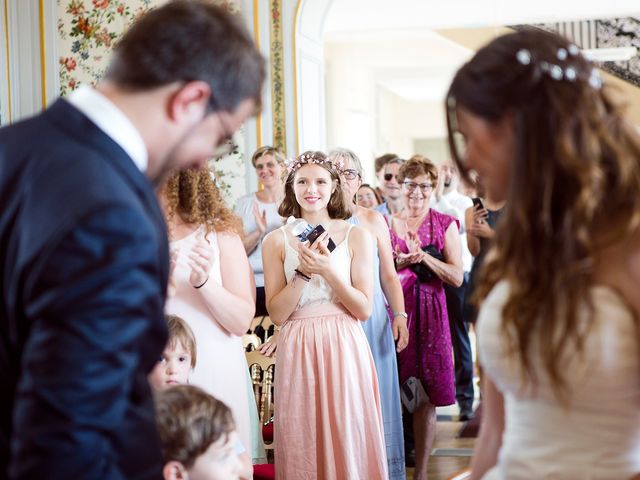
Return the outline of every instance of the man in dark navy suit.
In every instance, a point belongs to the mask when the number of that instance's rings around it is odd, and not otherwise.
[[[168,271],[168,251],[165,225],[152,188],[174,169],[203,166],[259,106],[265,63],[239,20],[217,8],[196,0],[172,2],[145,15],[128,31],[119,44],[105,79],[94,89],[86,87],[57,102],[40,115],[0,130],[0,271],[0,477],[5,478],[58,479],[161,479],[162,459],[154,423],[152,398],[146,377],[163,350],[166,334],[163,311]]]

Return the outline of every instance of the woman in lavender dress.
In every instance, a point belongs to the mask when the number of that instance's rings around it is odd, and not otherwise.
[[[408,347],[398,354],[400,384],[412,376],[420,379],[429,398],[428,402],[413,412],[413,427],[416,449],[416,468],[414,478],[422,480],[427,479],[427,464],[435,435],[436,419],[435,407],[453,404],[455,400],[455,385],[451,342],[445,295],[443,285],[447,283],[457,287],[462,283],[463,275],[458,221],[452,217],[429,208],[429,200],[438,175],[438,169],[428,159],[415,157],[403,164],[399,171],[399,181],[402,187],[403,211],[390,219],[391,242],[396,256],[396,266],[403,290],[410,334]],[[436,257],[425,251],[427,247]]]

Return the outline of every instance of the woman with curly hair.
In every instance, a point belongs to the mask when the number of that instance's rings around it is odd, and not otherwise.
[[[248,372],[241,337],[247,330],[254,315],[254,286],[252,272],[240,236],[242,224],[226,206],[214,182],[210,171],[189,169],[172,175],[162,190],[161,199],[169,231],[172,268],[166,310],[168,314],[178,315],[186,321],[194,332],[199,358],[191,376],[191,383],[202,388],[231,407],[241,441],[248,450],[252,448],[251,417],[257,415],[255,401],[250,397],[247,384]]]
[[[493,199],[507,202],[482,270],[477,295],[482,302],[477,321],[479,357],[484,367],[482,421],[472,466],[472,479],[518,479],[538,478],[571,479],[640,479],[640,276],[640,137],[594,69],[575,45],[555,34],[532,29],[498,37],[482,49],[457,72],[446,98],[451,153],[462,172],[476,170]]]

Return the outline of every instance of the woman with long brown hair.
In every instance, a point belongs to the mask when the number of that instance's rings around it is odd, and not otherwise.
[[[196,339],[198,360],[190,378],[191,383],[202,388],[222,401],[232,409],[240,441],[254,459],[261,460],[260,442],[253,442],[251,418],[257,416],[255,401],[249,396],[248,373],[241,337],[247,330],[254,315],[254,286],[252,273],[241,238],[242,223],[226,206],[209,170],[189,169],[172,175],[162,189],[160,197],[169,230],[171,257],[171,272],[166,312],[180,316],[190,325]]]
[[[482,424],[472,465],[472,478],[628,479],[640,475],[640,295],[640,140],[634,126],[627,121],[593,66],[581,55],[577,47],[561,37],[543,31],[527,30],[499,37],[477,52],[456,74],[447,96],[448,123],[451,152],[462,172],[477,171],[493,198],[506,200],[506,206],[484,266],[478,294],[483,300],[477,323],[479,348],[485,374]]]
[[[343,193],[339,170],[321,151],[300,154],[289,166],[285,183],[285,196],[278,212],[284,217],[294,216],[315,227],[321,225],[325,231],[314,241],[299,237],[294,225],[287,225],[268,234],[264,239],[263,258],[267,309],[273,322],[282,327],[278,341],[277,373],[275,377],[275,458],[277,479],[339,479],[362,478],[380,480],[388,478],[380,399],[374,362],[361,323],[370,316],[372,309],[373,281],[371,239],[366,231],[345,221],[351,214]]]

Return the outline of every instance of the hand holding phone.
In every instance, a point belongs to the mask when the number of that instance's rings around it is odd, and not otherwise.
[[[484,203],[483,203],[482,199],[478,197],[474,197],[472,200],[474,207],[477,207],[478,210],[482,210],[485,209]]]
[[[309,245],[312,245],[317,239],[321,235],[325,232],[324,227],[319,223],[307,236],[307,240],[309,241]],[[331,238],[329,238],[327,246],[330,253],[337,247]]]

